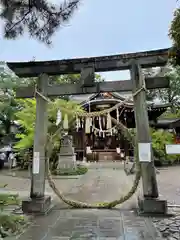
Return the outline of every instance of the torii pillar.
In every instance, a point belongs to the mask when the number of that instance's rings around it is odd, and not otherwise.
[[[142,74],[141,67],[138,62],[132,60],[131,70],[130,68],[133,85],[133,95],[135,115],[135,119],[137,132],[137,136],[138,156],[140,162],[141,168],[142,180],[143,192],[143,196],[140,196],[138,200],[140,213],[149,215],[154,214],[160,214],[167,215],[167,201],[159,199],[159,195],[157,182],[155,169],[154,164],[154,157],[153,155],[149,124],[146,101],[145,84],[144,78]],[[140,158],[141,149],[143,153]]]
[[[50,209],[51,203],[51,196],[45,196],[45,189],[46,167],[46,156],[45,151],[47,136],[48,126],[47,101],[37,94],[36,93],[35,99],[36,97],[36,112],[35,133],[34,140],[33,155],[32,170],[31,185],[30,198],[22,202],[22,208],[23,212],[28,213],[32,213],[45,214]],[[47,95],[48,79],[48,75],[42,74],[37,81],[37,91],[41,93],[45,98]]]

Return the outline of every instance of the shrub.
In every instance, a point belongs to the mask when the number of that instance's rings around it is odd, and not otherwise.
[[[174,135],[171,133],[165,130],[156,130],[152,129],[151,131],[152,139],[152,145],[154,153],[156,159],[163,161],[167,161],[172,163],[173,162],[177,160],[178,160],[179,156],[177,155],[170,155],[166,154],[166,144],[173,144],[174,142]]]

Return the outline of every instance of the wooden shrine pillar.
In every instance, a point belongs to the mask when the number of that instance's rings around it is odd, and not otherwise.
[[[158,198],[159,195],[154,164],[154,161],[152,149],[150,132],[146,101],[145,83],[144,78],[142,74],[140,65],[135,61],[133,61],[131,67],[130,72],[131,70],[131,76],[133,84],[133,94],[135,113],[135,118],[137,133],[137,140],[139,159],[141,165],[141,169],[143,188],[143,197],[139,198],[139,203],[140,211],[144,213],[156,213],[165,214],[167,210],[167,201],[160,201]],[[147,147],[146,153],[143,152],[143,155],[140,156],[141,152],[143,151],[142,146]]]
[[[31,186],[30,199],[22,201],[22,206],[23,212],[30,213],[46,213],[50,207],[51,201],[50,196],[45,196],[45,187],[46,163],[45,148],[47,137],[48,124],[47,106],[48,102],[36,93],[36,111],[35,134],[34,139],[33,156],[32,171]],[[37,91],[41,93],[45,98],[47,95],[48,79],[48,75],[42,75],[37,81]]]

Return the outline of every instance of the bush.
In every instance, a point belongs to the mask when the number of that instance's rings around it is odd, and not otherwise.
[[[60,169],[57,169],[52,172],[53,175],[64,176],[69,176],[82,175],[86,173],[87,173],[88,169],[89,168],[83,167],[76,167],[78,168],[71,169],[67,168],[69,169],[64,168]]]
[[[167,162],[172,163],[178,160],[179,158],[179,156],[177,155],[170,155],[166,154],[166,144],[174,144],[174,135],[171,133],[165,130],[153,130],[153,128],[151,132],[152,138],[152,145],[154,153],[154,155],[156,159],[161,161],[162,162]]]

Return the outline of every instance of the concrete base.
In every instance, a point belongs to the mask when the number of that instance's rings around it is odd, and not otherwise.
[[[141,198],[143,197],[139,198],[138,197],[139,214],[142,215],[166,215],[168,214],[168,210],[167,201],[165,200],[156,199],[152,198]]]
[[[51,208],[51,197],[49,196],[44,196],[44,198],[40,199],[36,198],[32,198],[26,199],[22,201],[22,211],[27,214],[31,214],[44,215],[48,213]]]

